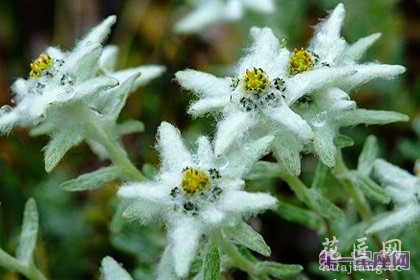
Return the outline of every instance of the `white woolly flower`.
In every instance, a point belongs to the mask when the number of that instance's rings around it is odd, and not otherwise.
[[[368,49],[380,38],[381,34],[377,33],[362,38],[354,43],[349,45],[341,35],[341,30],[345,16],[345,10],[344,5],[340,2],[326,19],[316,26],[315,34],[309,45],[308,50],[315,62],[314,67],[323,67],[352,66],[357,72],[353,75],[349,76],[341,81],[338,85],[343,90],[347,91],[377,78],[391,79],[405,71],[405,67],[398,65],[386,65],[378,63],[374,63],[360,64],[358,63]]]
[[[235,21],[242,17],[246,9],[262,13],[270,13],[274,12],[275,8],[274,0],[261,0],[257,1],[251,0],[194,0],[195,9],[178,22],[175,24],[175,30],[180,33],[192,33],[200,31],[210,26],[226,22]]]
[[[164,67],[155,65],[149,65],[117,71],[115,71],[115,65],[117,60],[118,50],[115,46],[110,46],[103,49],[101,44],[107,37],[113,24],[117,21],[115,16],[110,16],[97,26],[92,29],[83,39],[79,41],[72,51],[64,52],[55,47],[50,47],[35,61],[31,65],[32,70],[29,79],[18,79],[12,86],[17,105],[13,108],[7,105],[2,107],[0,115],[0,132],[7,133],[15,126],[19,126],[32,128],[31,135],[49,134],[52,139],[45,148],[45,167],[48,172],[54,168],[68,150],[85,139],[99,156],[103,158],[109,157],[107,151],[97,140],[98,128],[117,141],[124,134],[140,131],[143,127],[141,123],[133,121],[117,125],[117,119],[130,93],[159,75],[164,71]]]
[[[394,208],[391,213],[375,222],[372,226],[367,229],[367,233],[372,233],[395,227],[400,228],[408,223],[418,221],[420,214],[420,178],[415,176],[404,170],[381,159],[375,161],[373,170],[373,174],[387,190],[390,194],[395,204]]]
[[[52,108],[62,107],[80,101],[89,102],[93,99],[95,95],[100,94],[110,88],[118,86],[118,82],[115,78],[104,76],[97,77],[96,73],[98,69],[98,60],[101,54],[102,46],[99,44],[108,36],[110,28],[117,18],[114,16],[110,16],[83,38],[71,52],[64,52],[55,47],[50,47],[37,59],[31,64],[31,71],[28,79],[19,78],[12,86],[16,106],[13,108],[7,105],[2,107],[2,112],[0,116],[0,132],[7,133],[15,126],[32,127],[49,117],[47,111]]]
[[[276,135],[273,148],[277,158],[288,172],[296,175],[300,173],[300,153],[304,147],[313,137],[313,133],[307,122],[290,109],[291,105],[308,93],[330,87],[345,77],[354,73],[352,69],[338,67],[334,68],[323,67],[310,71],[301,70],[312,66],[301,59],[299,55],[292,55],[288,49],[281,46],[279,41],[269,28],[255,28],[251,29],[254,41],[248,53],[240,62],[236,69],[234,77],[218,78],[212,75],[192,70],[178,71],[175,76],[177,80],[182,87],[193,92],[201,98],[190,106],[189,112],[195,116],[202,115],[209,112],[221,111],[225,118],[219,122],[215,143],[215,151],[218,156],[234,143],[243,138],[258,138],[266,134]]]
[[[248,171],[252,164],[266,152],[273,138],[268,136],[253,143],[240,153],[236,152],[234,156],[227,154],[225,159],[220,160],[215,157],[209,140],[204,136],[199,138],[197,152],[192,155],[185,147],[179,131],[168,123],[163,122],[158,130],[158,142],[157,146],[160,151],[162,159],[162,165],[160,173],[154,181],[127,184],[120,188],[118,194],[121,198],[128,199],[132,204],[123,212],[126,217],[134,219],[139,219],[143,222],[149,222],[155,218],[163,220],[167,224],[169,237],[169,244],[165,256],[170,255],[171,264],[164,269],[159,269],[162,275],[173,269],[178,277],[185,277],[196,254],[201,236],[226,227],[235,226],[242,220],[242,216],[257,213],[275,206],[277,200],[266,193],[250,193],[242,190],[244,182],[241,178]],[[167,262],[167,257],[161,260]]]

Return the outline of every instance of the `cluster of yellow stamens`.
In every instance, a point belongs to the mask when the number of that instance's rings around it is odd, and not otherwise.
[[[247,93],[257,92],[258,93],[264,93],[268,90],[270,83],[269,79],[266,73],[260,68],[254,68],[251,70],[247,69],[245,74],[243,78],[244,91]]]
[[[315,63],[315,60],[311,53],[303,48],[299,49],[294,49],[289,61],[289,73],[293,75],[307,71],[312,69]]]
[[[30,77],[33,78],[37,78],[41,77],[42,71],[48,69],[53,65],[54,61],[50,56],[45,54],[41,54],[37,59],[30,64],[31,70],[29,74]]]
[[[191,195],[199,191],[202,191],[210,187],[210,179],[208,175],[204,172],[200,170],[193,168],[186,168],[183,172],[183,174],[181,186],[185,193]]]

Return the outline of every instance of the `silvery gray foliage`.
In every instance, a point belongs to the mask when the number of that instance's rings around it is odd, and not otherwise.
[[[390,195],[395,205],[392,211],[379,219],[367,229],[367,234],[394,228],[401,228],[407,224],[416,222],[420,216],[420,178],[382,159],[377,159],[374,164],[373,171],[373,175],[381,184]]]

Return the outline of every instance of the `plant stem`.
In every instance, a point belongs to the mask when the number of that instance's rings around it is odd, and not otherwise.
[[[114,163],[119,165],[122,167],[129,178],[136,181],[141,181],[145,179],[144,175],[137,169],[129,159],[125,150],[121,147],[119,143],[112,139],[103,129],[92,122],[90,122],[89,125],[90,132],[93,138],[105,147],[111,158]]]
[[[367,221],[371,219],[372,215],[369,205],[366,200],[362,193],[347,179],[341,180],[343,186],[350,196],[354,202],[357,209],[361,216],[364,221]],[[343,160],[342,155],[340,149],[337,153],[335,171],[336,176],[340,177],[341,176],[348,172],[348,170]]]
[[[23,275],[29,279],[34,280],[47,280],[47,278],[43,275],[41,271],[37,269],[34,265],[32,265],[28,267],[24,265],[14,258],[1,249],[0,250],[0,265],[11,271],[14,271],[18,272]]]
[[[372,217],[372,213],[369,205],[364,196],[362,192],[357,189],[353,184],[353,183],[346,179],[341,180],[343,186],[350,196],[354,202],[357,209],[363,221],[369,221]],[[338,149],[336,159],[335,174],[339,177],[345,174],[348,170],[343,160],[341,150]],[[377,247],[381,249],[382,245],[382,241],[378,235],[373,235],[372,237]],[[386,271],[387,277],[391,280],[393,279],[391,271]]]
[[[234,266],[246,272],[251,275],[255,276],[259,279],[266,279],[261,276],[260,275],[253,262],[248,259],[240,253],[236,246],[229,242],[225,240],[221,234],[222,233],[216,233],[212,236],[218,245],[229,258],[232,262]]]

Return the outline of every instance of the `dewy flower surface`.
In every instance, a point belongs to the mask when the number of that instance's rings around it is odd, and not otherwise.
[[[192,12],[188,14],[178,22],[175,24],[175,30],[180,33],[192,33],[200,31],[210,26],[219,24],[231,21],[235,21],[243,17],[244,10],[250,10],[262,13],[273,13],[275,10],[275,0],[257,0],[259,1],[251,0],[194,0],[193,3],[195,8]]]
[[[300,174],[300,153],[306,151],[316,151],[322,161],[329,166],[334,166],[335,139],[341,122],[334,122],[331,115],[340,114],[348,110],[356,110],[355,103],[350,101],[348,95],[342,90],[347,90],[376,78],[391,78],[405,71],[404,67],[400,66],[376,64],[356,64],[364,51],[374,42],[377,36],[364,38],[350,46],[340,37],[340,29],[344,16],[344,8],[340,3],[329,17],[319,25],[308,49],[297,49],[293,52],[282,46],[269,28],[252,28],[251,31],[254,41],[248,53],[238,64],[233,77],[219,78],[212,75],[192,70],[185,70],[176,73],[176,79],[182,87],[195,93],[200,99],[191,105],[189,112],[196,117],[211,112],[221,112],[224,119],[219,122],[215,142],[215,153],[220,155],[233,144],[245,139],[255,139],[267,135],[275,135],[272,149],[277,159],[286,171],[294,175]],[[357,111],[353,116],[346,115],[346,122],[350,125],[360,123],[353,119],[357,115],[363,115],[365,111]],[[389,121],[403,121],[406,117],[392,115]],[[373,115],[366,112],[369,125],[376,122],[368,120]],[[299,105],[313,102],[317,107]],[[377,121],[383,124],[387,121]],[[322,129],[315,129],[316,125]]]
[[[381,218],[368,228],[366,232],[370,233],[395,228],[401,228],[409,223],[418,221],[420,214],[420,178],[413,175],[404,170],[381,159],[376,159],[373,170],[373,176],[378,179],[381,184],[390,194],[395,204],[394,209],[386,216]]]
[[[201,236],[209,234],[214,231],[233,226],[242,221],[242,216],[257,213],[276,206],[276,199],[266,193],[250,193],[242,190],[244,182],[241,178],[256,160],[267,152],[273,137],[268,136],[251,144],[248,150],[237,153],[230,158],[229,153],[224,160],[220,161],[215,157],[209,140],[204,136],[199,138],[197,152],[192,155],[185,147],[178,130],[164,121],[158,129],[158,146],[162,159],[162,166],[159,174],[154,181],[138,183],[130,183],[120,188],[118,193],[120,197],[128,200],[130,204],[123,214],[127,217],[149,223],[152,219],[161,219],[167,224],[169,239],[168,252],[165,254],[170,254],[171,263],[166,269],[175,271],[178,276],[183,277],[188,273],[190,265],[196,254]]]

